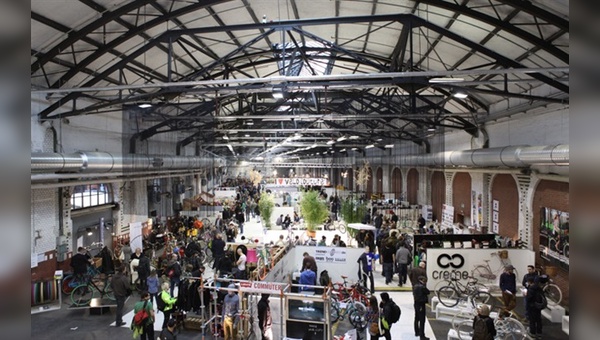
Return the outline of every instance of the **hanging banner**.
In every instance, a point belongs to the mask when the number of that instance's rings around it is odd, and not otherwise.
[[[443,229],[451,229],[455,226],[453,226],[454,212],[454,207],[449,205],[443,204],[442,211],[442,220],[441,224]]]
[[[143,249],[142,236],[142,222],[135,222],[129,224],[130,246],[133,252],[134,250],[138,248]]]
[[[320,263],[335,263],[342,264],[346,263],[346,248],[342,247],[315,247],[314,254],[315,262]]]
[[[260,293],[269,294],[280,294],[282,290],[286,288],[287,284],[285,283],[272,282],[256,281],[240,281],[239,283],[241,291],[244,292]]]
[[[325,178],[303,178],[299,177],[297,178],[276,178],[272,179],[267,182],[267,186],[329,186],[329,180]]]

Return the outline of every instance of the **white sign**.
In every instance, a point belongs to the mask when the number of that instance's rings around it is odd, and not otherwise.
[[[31,268],[34,268],[38,266],[37,254],[35,253],[31,253]]]
[[[129,224],[130,244],[131,249],[134,250],[138,248],[143,249],[142,238],[142,222],[135,222]]]
[[[448,228],[452,229],[453,227],[454,211],[454,207],[449,205],[443,204],[442,215],[442,219],[441,224],[443,229],[448,229]]]
[[[341,264],[346,263],[346,248],[342,247],[316,247],[314,251],[314,258],[317,263],[337,263]]]
[[[517,276],[516,280],[518,286],[522,281],[523,275],[527,273],[527,266],[535,263],[535,254],[533,251],[524,249],[500,249],[496,248],[478,249],[455,249],[429,248],[427,251],[427,264],[428,288],[432,289],[439,282],[449,278],[458,278],[466,282],[469,276],[474,276],[481,283],[491,288],[498,288],[499,277],[503,272],[506,265],[511,264],[515,267]]]
[[[239,284],[242,291],[243,292],[263,293],[268,294],[280,294],[282,290],[286,288],[287,284],[285,283],[272,282],[256,281],[240,281]]]
[[[275,178],[274,186],[329,186],[329,181],[325,178]]]

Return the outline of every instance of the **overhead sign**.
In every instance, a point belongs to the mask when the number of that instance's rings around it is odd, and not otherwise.
[[[274,183],[269,183],[269,186],[326,186],[330,185],[328,179],[324,178],[303,178],[300,177],[296,178],[275,178]]]
[[[454,225],[453,226],[454,214],[454,207],[449,205],[443,204],[442,211],[442,218],[441,225],[443,229],[453,229]]]
[[[267,294],[280,294],[282,290],[286,288],[287,284],[285,283],[272,282],[254,281],[240,281],[239,284],[242,292],[262,293]]]
[[[346,248],[342,247],[315,247],[315,254],[314,258],[317,263],[333,263],[346,264]]]

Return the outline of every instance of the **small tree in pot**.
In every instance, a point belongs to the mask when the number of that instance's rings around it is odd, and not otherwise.
[[[258,203],[259,213],[264,225],[266,229],[271,229],[271,217],[274,210],[274,202],[273,197],[270,193],[262,192]]]
[[[316,235],[316,229],[317,225],[322,224],[329,216],[329,211],[326,203],[319,198],[319,192],[315,191],[307,191],[303,193],[299,202],[300,210],[307,227],[307,233],[309,236],[314,238]]]
[[[340,213],[345,223],[361,223],[368,210],[366,203],[354,200],[351,196],[342,201]],[[348,234],[354,239],[359,231],[355,229],[351,228],[347,228]]]

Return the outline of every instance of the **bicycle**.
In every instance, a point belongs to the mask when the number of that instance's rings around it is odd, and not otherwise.
[[[86,273],[78,277],[77,275],[73,274],[69,274],[64,277],[61,285],[61,289],[64,294],[71,294],[75,287],[88,282],[92,278],[100,274],[100,272],[94,265],[89,265]]]
[[[474,277],[468,277],[469,281],[465,284],[462,283],[460,279],[456,278],[452,278],[443,280],[438,282],[434,288],[434,292],[437,292],[441,288],[445,286],[452,286],[462,293],[467,294],[473,291],[487,291],[487,287],[479,282],[478,284],[478,279]]]
[[[368,306],[369,300],[371,293],[369,289],[367,289],[363,283],[363,280],[360,280],[353,284],[348,286],[347,276],[342,275],[343,283],[337,282],[332,284],[332,293],[331,298],[340,301],[356,300]]]
[[[558,285],[554,284],[552,279],[548,275],[544,274],[544,268],[540,267],[536,270],[540,278],[540,286],[546,297],[549,305],[559,305],[562,300],[562,291]]]
[[[483,265],[476,265],[474,269],[471,272],[471,276],[476,278],[480,280],[488,281],[492,281],[496,280],[503,271],[505,267],[512,263],[508,257],[508,250],[500,250],[500,251],[492,253],[492,257],[496,256],[499,260],[500,266],[494,270],[490,267],[490,260],[482,260],[486,263]],[[514,272],[515,276],[520,277],[515,267]]]
[[[325,230],[333,231],[338,230],[341,234],[345,234],[347,229],[345,223],[341,221],[337,220],[333,220],[329,219],[329,220],[325,222],[324,227]]]
[[[366,319],[367,305],[363,304],[362,302],[351,299],[345,302],[339,301],[335,299],[331,299],[330,320],[331,324],[338,322],[343,321],[347,315],[351,325],[357,329],[363,329],[367,326],[368,320]]]
[[[497,317],[494,321],[494,325],[497,333],[495,339],[512,340],[523,340],[527,339],[527,332],[525,326],[520,321],[513,317],[512,311],[508,317]],[[466,320],[458,324],[458,327],[455,328],[459,339],[464,340],[471,340],[473,336],[473,318],[476,312],[471,314],[471,320]]]
[[[473,307],[477,307],[481,304],[485,304],[493,298],[490,293],[486,291],[472,289],[467,292],[462,292],[458,290],[452,285],[448,285],[441,288],[436,292],[439,302],[443,305],[447,307],[454,307],[464,300],[468,305],[470,301],[470,303]]]
[[[109,280],[111,276],[107,276],[103,279],[91,279],[86,283],[80,285],[76,287],[71,293],[71,300],[74,306],[88,306],[93,298],[95,298],[95,292],[99,293],[101,298],[106,297],[114,302],[116,300]]]
[[[259,280],[264,280],[271,269],[273,265],[271,260],[271,256],[270,249],[265,246],[258,245],[256,249],[258,257],[257,262],[257,272]]]

